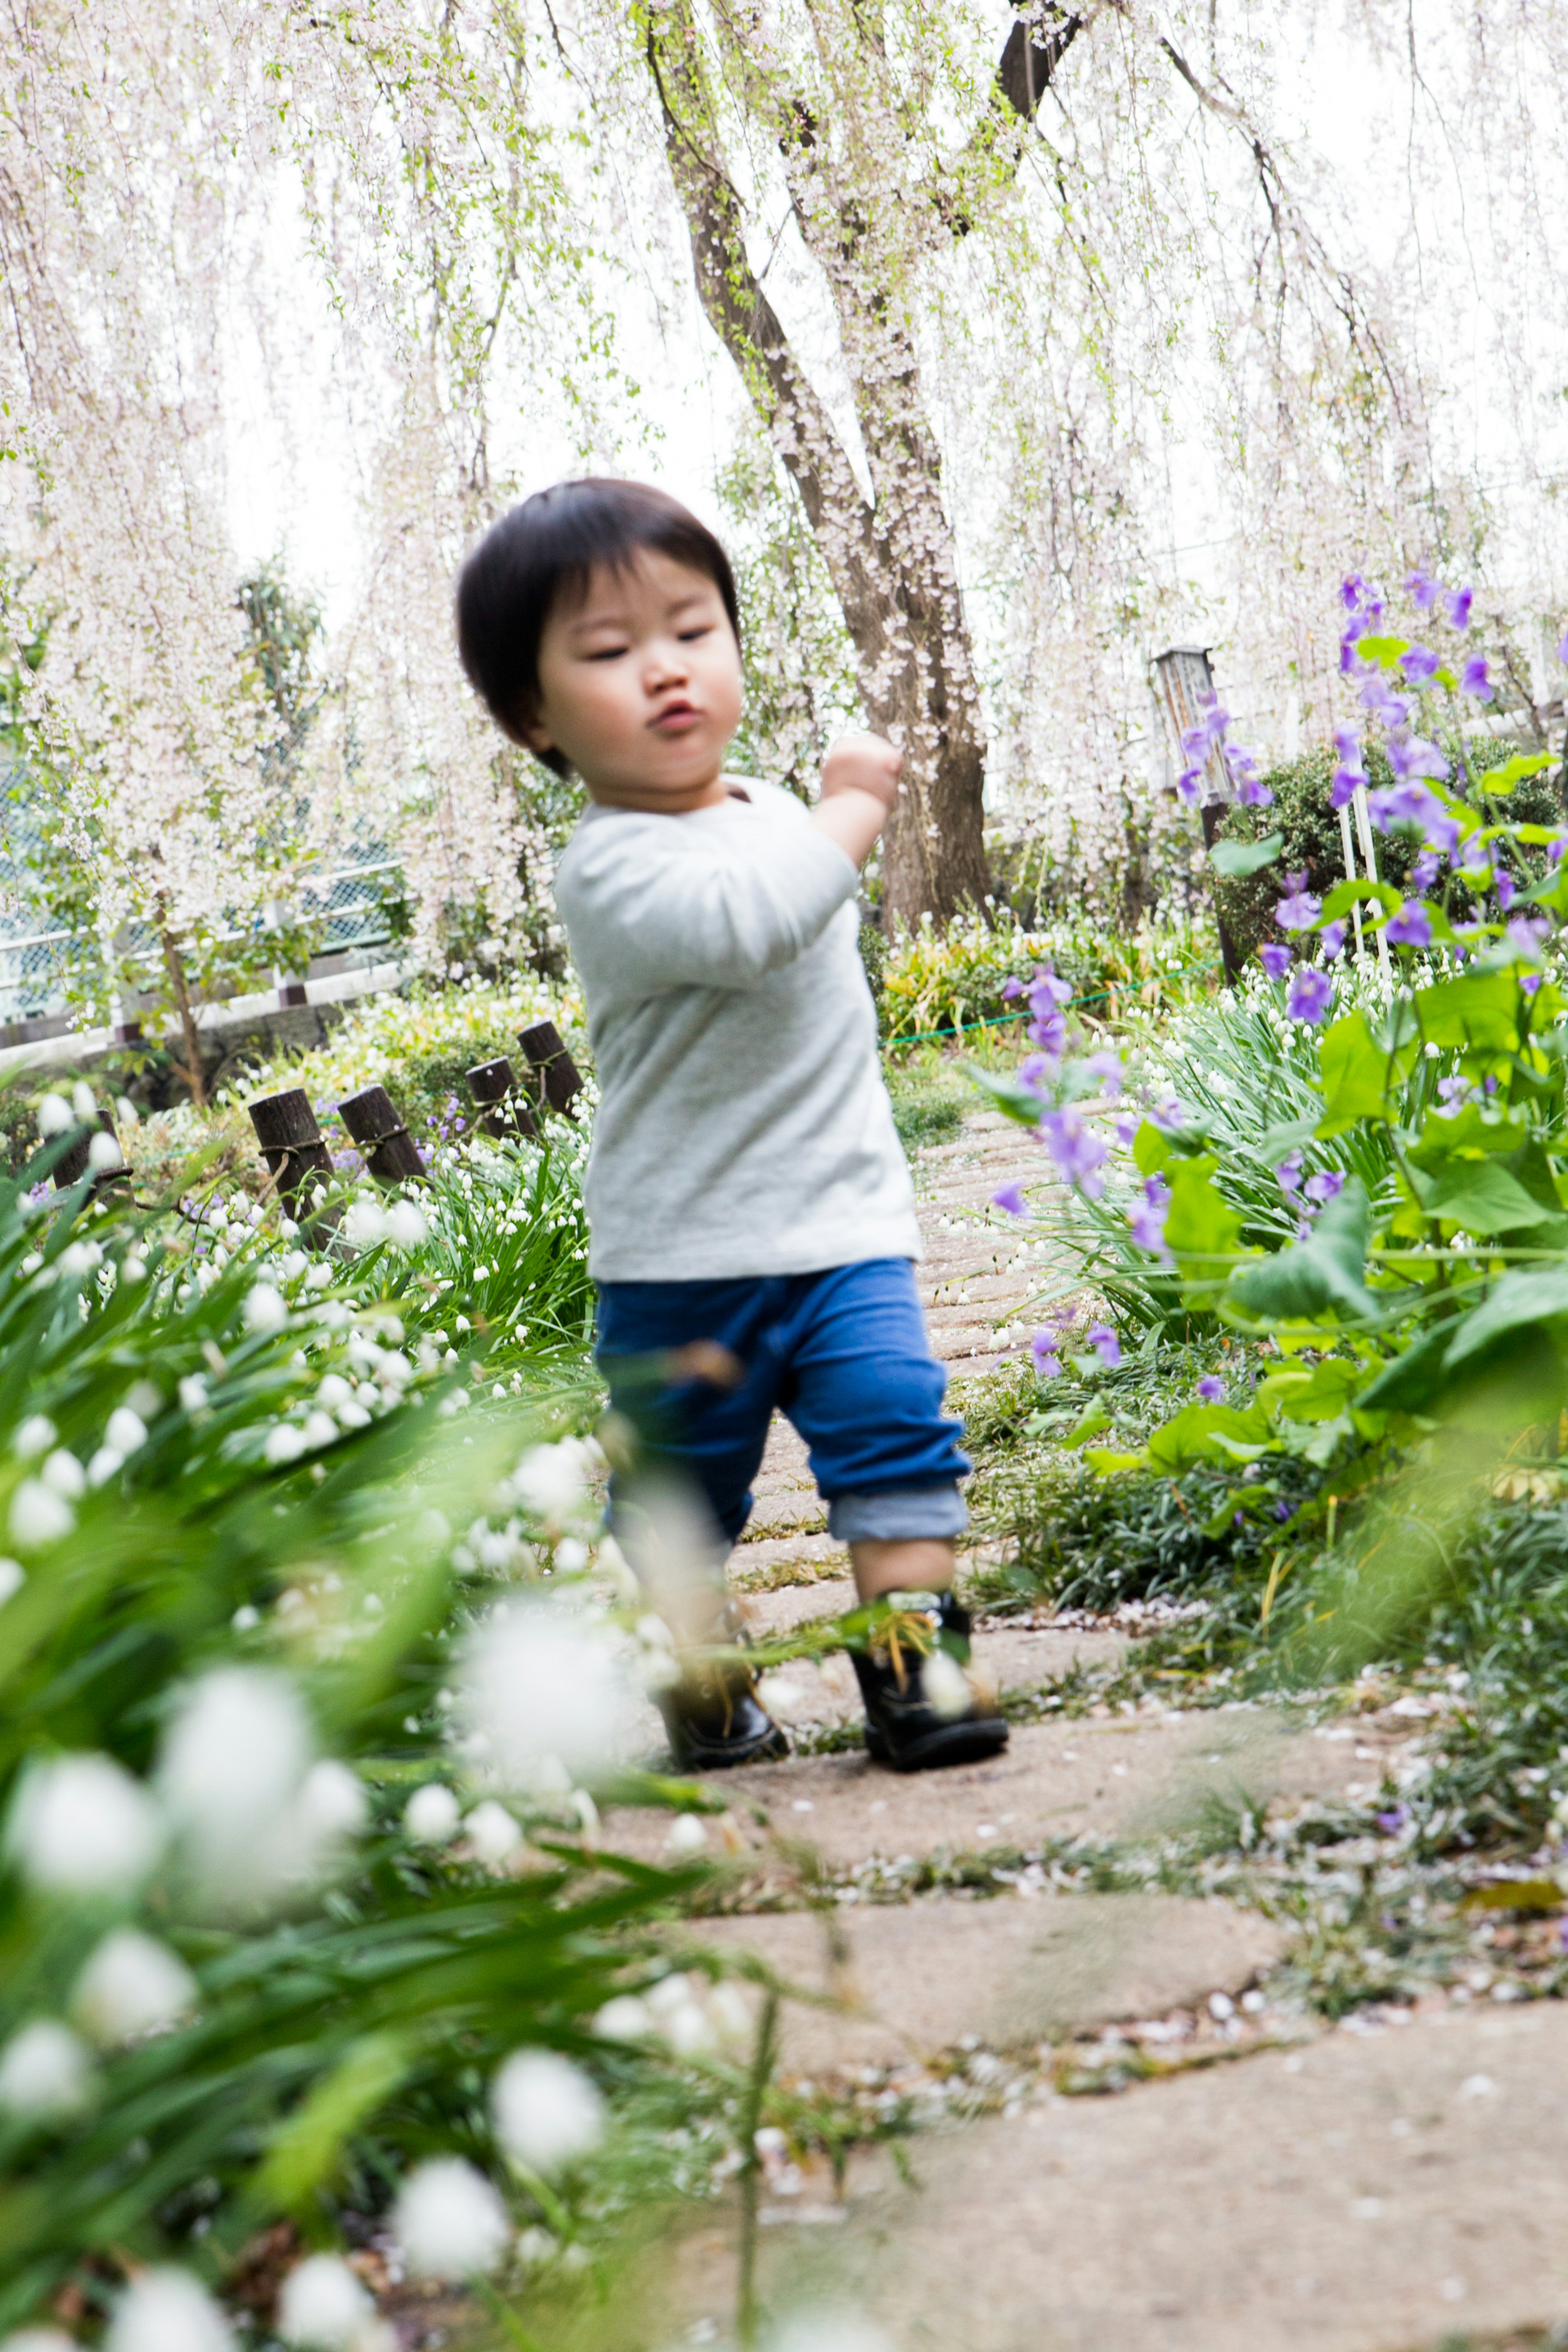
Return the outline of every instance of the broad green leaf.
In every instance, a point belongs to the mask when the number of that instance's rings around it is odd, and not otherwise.
[[[1552,763],[1552,753],[1543,752],[1532,755],[1516,754],[1500,768],[1484,772],[1478,780],[1478,789],[1493,797],[1506,797],[1514,790],[1518,783],[1542,772]]]
[[[972,1063],[963,1065],[965,1074],[977,1087],[989,1096],[997,1109],[1022,1125],[1032,1127],[1038,1125],[1043,1107],[1040,1097],[1011,1076],[985,1070]]]
[[[1265,1417],[1253,1407],[1244,1412],[1226,1405],[1193,1404],[1150,1435],[1146,1451],[1151,1466],[1174,1474],[1200,1463],[1251,1460],[1269,1446],[1273,1436]]]
[[[1419,1413],[1434,1402],[1445,1382],[1444,1362],[1456,1325],[1451,1319],[1424,1332],[1378,1374],[1356,1402],[1363,1412]]]
[[[1086,1463],[1098,1475],[1110,1475],[1125,1471],[1146,1466],[1149,1458],[1145,1451],[1124,1452],[1109,1449],[1090,1449],[1083,1455]]]
[[[1323,903],[1317,929],[1330,921],[1349,914],[1352,907],[1359,903],[1371,902],[1393,914],[1403,902],[1400,892],[1388,884],[1365,878],[1349,878],[1335,886]]]
[[[1393,668],[1410,646],[1410,641],[1392,636],[1367,635],[1356,641],[1355,655],[1358,659],[1374,663],[1385,669]]]
[[[1436,1175],[1458,1158],[1473,1161],[1485,1157],[1507,1155],[1522,1146],[1528,1134],[1522,1124],[1472,1102],[1454,1116],[1434,1110],[1427,1115],[1417,1142],[1409,1149],[1409,1158],[1417,1167]]]
[[[1166,1165],[1172,1196],[1165,1221],[1165,1240],[1181,1261],[1228,1256],[1240,1246],[1241,1220],[1209,1180],[1216,1164],[1212,1158],[1181,1160]]]
[[[1264,1161],[1272,1168],[1291,1151],[1301,1148],[1315,1138],[1321,1111],[1267,1129],[1261,1141],[1260,1150]]]
[[[1222,840],[1215,843],[1208,853],[1210,864],[1217,873],[1226,877],[1238,878],[1249,876],[1276,862],[1283,849],[1284,835],[1276,832],[1261,841],[1252,844]]]
[[[1457,1223],[1465,1231],[1479,1236],[1500,1234],[1540,1224],[1544,1213],[1541,1204],[1496,1159],[1479,1161],[1458,1161],[1432,1181],[1424,1204],[1428,1213]]]
[[[1363,1118],[1388,1123],[1391,1116],[1391,1090],[1399,1087],[1414,1064],[1418,1048],[1414,1037],[1391,1052],[1375,1038],[1363,1012],[1358,1010],[1331,1026],[1324,1034],[1321,1050],[1321,1069],[1326,1112],[1316,1132],[1324,1138],[1345,1130]]]
[[[1479,1353],[1501,1336],[1568,1315],[1568,1265],[1540,1270],[1518,1270],[1503,1276],[1485,1301],[1461,1320],[1446,1351],[1445,1364],[1450,1370]]]
[[[1111,1426],[1111,1417],[1102,1400],[1097,1398],[1088,1406],[1076,1423],[1058,1441],[1065,1448],[1076,1448]]]
[[[1298,1384],[1288,1387],[1280,1399],[1281,1418],[1304,1424],[1339,1419],[1364,1380],[1364,1367],[1341,1357],[1331,1357],[1317,1364]],[[1283,1387],[1286,1376],[1277,1376]]]
[[[1370,1227],[1370,1207],[1363,1185],[1352,1177],[1338,1197],[1324,1206],[1309,1237],[1234,1275],[1225,1300],[1254,1321],[1313,1318],[1336,1310],[1371,1321],[1380,1313],[1377,1302],[1364,1287],[1363,1274]]]

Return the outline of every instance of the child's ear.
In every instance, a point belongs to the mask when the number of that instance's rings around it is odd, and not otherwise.
[[[531,706],[524,704],[519,708],[514,718],[511,730],[518,740],[537,756],[542,757],[555,748],[549,731],[544,728]]]

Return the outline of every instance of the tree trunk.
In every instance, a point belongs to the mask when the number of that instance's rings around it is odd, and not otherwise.
[[[205,1108],[207,1100],[198,1028],[192,1005],[182,954],[171,933],[160,927],[159,939],[182,1031],[186,1056],[185,1067],[174,1064],[176,1074],[184,1078],[193,1104]]]
[[[833,294],[875,497],[868,502],[826,410],[805,376],[746,254],[743,207],[721,156],[716,117],[691,0],[668,0],[648,14],[647,55],[663,114],[667,153],[690,231],[696,287],[710,324],[734,362],[780,457],[791,475],[832,577],[857,653],[862,698],[871,724],[905,751],[904,789],[884,842],[884,916],[910,921],[927,912],[941,920],[988,895],[982,801],[986,748],[934,435],[926,417],[910,321],[898,294],[900,258],[878,234],[879,189],[840,186],[825,165],[805,109],[771,99],[797,218]],[[1073,18],[1047,46],[1015,26],[997,73],[998,114],[987,127],[993,150],[998,123],[1029,120],[1079,20]],[[970,226],[963,206],[950,197],[935,199],[935,208],[955,236]],[[858,12],[852,38],[878,45]]]

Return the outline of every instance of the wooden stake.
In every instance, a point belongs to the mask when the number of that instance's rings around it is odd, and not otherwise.
[[[520,1039],[534,1084],[535,1099],[542,1105],[568,1117],[574,1116],[572,1107],[575,1097],[583,1090],[584,1081],[555,1025],[543,1021],[520,1033]]]
[[[396,1183],[422,1178],[426,1171],[420,1153],[384,1086],[374,1085],[338,1103],[337,1109],[353,1140],[361,1149],[371,1174],[384,1183]]]

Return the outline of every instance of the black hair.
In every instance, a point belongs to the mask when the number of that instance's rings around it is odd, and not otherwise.
[[[696,517],[668,495],[648,485],[604,477],[564,481],[528,498],[494,524],[465,560],[457,583],[455,604],[458,648],[466,674],[497,721],[517,741],[537,702],[539,647],[545,626],[559,600],[581,598],[595,566],[620,572],[643,549],[652,550],[710,579],[720,593],[738,644],[741,633],[733,572],[721,542]],[[560,775],[570,772],[565,755],[553,748],[540,755]]]

